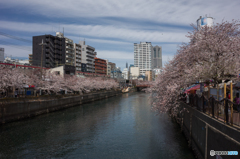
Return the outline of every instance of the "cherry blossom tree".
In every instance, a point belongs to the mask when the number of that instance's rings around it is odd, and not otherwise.
[[[65,78],[55,74],[54,72],[52,73],[48,71],[44,71],[41,79],[41,75],[38,70],[23,71],[22,69],[17,69],[15,68],[13,69],[5,67],[1,67],[0,72],[0,89],[2,89],[6,90],[13,87],[18,88],[23,88],[25,84],[30,85],[35,85],[35,89],[40,90],[46,91],[50,94],[54,93],[55,94],[61,91],[61,90],[73,92],[78,92],[81,94],[90,92],[94,90],[99,90],[104,89],[108,90],[112,89],[116,89],[118,85],[118,83],[111,79],[103,80],[105,79],[99,78],[83,78],[75,76],[69,76],[65,75]]]
[[[232,80],[237,79],[240,72],[240,38],[239,21],[234,20],[230,22],[224,21],[215,25],[211,27],[206,26],[199,30],[193,26],[193,31],[188,33],[189,43],[183,43],[179,48],[176,54],[173,59],[166,64],[161,75],[158,76],[150,91],[155,93],[155,100],[153,103],[153,108],[158,111],[165,112],[171,110],[173,116],[175,111],[179,105],[177,96],[178,97],[181,88],[185,88],[190,85],[191,85],[197,81],[204,81],[212,79],[212,80],[215,85],[223,80],[228,79]]]

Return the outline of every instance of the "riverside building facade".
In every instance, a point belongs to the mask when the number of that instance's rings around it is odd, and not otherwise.
[[[107,65],[106,60],[95,57],[94,60],[95,58],[94,64],[95,62],[95,73],[98,74],[107,75]]]
[[[34,66],[41,66],[48,68],[53,68],[61,66],[64,66],[65,70],[65,74],[71,74],[71,75],[75,74],[76,69],[75,68],[75,54],[73,40],[64,37],[63,33],[57,31],[56,36],[51,35],[47,35],[33,36],[33,42],[32,46],[33,50],[33,54],[31,56],[31,64]],[[43,48],[42,46],[41,43],[43,44]]]
[[[33,49],[32,60],[32,65],[37,66],[41,66],[41,62],[43,67],[50,68],[58,67],[60,65],[65,64],[67,60],[66,57],[66,49],[65,38],[51,35],[41,35],[39,36],[33,36],[32,49]],[[43,49],[41,45],[39,44],[43,42]]]
[[[140,71],[140,74],[145,75],[145,72],[148,71],[152,70],[152,46],[151,42],[140,42],[140,44],[134,43],[134,65],[135,67],[139,67]]]
[[[95,73],[95,61],[94,57],[95,58],[97,54],[95,51],[95,48],[91,46],[85,44],[85,41],[79,41],[80,46],[81,44],[82,50],[82,56],[81,60],[83,64],[84,62],[86,65],[86,71],[90,73]]]
[[[162,47],[160,46],[152,46],[151,42],[140,42],[140,44],[134,43],[134,67],[139,67],[141,76],[142,75],[145,75],[146,71],[151,71],[156,68],[162,68]]]

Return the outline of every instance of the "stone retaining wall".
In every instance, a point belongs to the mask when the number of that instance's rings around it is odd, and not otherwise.
[[[121,91],[117,91],[111,90],[113,91],[108,91],[92,93],[82,95],[66,96],[54,96],[42,97],[26,98],[22,98],[7,100],[0,100],[0,124],[3,124],[9,122],[31,117],[50,112],[70,107],[75,106],[94,101],[118,95],[123,93]]]

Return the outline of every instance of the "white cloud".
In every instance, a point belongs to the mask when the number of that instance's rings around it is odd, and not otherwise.
[[[136,42],[141,41],[162,42],[180,42],[188,40],[185,36],[186,33],[182,32],[165,32],[146,30],[122,28],[115,26],[92,25],[73,25],[69,24],[71,25],[65,25],[64,28],[67,28],[66,31],[69,35],[75,35],[76,37],[83,36],[87,36],[101,38],[116,38],[124,40],[132,41]],[[14,22],[6,21],[0,21],[1,25],[0,26],[1,29],[4,29],[16,31],[20,31],[34,33],[38,32],[39,33],[44,33],[49,32],[49,28],[51,31],[51,26],[56,24],[52,23],[47,24],[33,23]]]
[[[19,1],[13,0],[2,0],[0,3],[1,8],[23,8],[25,11],[37,14],[41,14],[48,17],[58,17],[56,18],[65,17],[71,18],[92,17],[112,17],[127,18],[140,19],[160,22],[167,23],[188,25],[189,24],[196,21],[197,18],[201,15],[210,14],[218,20],[216,21],[220,21],[224,18],[230,20],[234,18],[238,20],[239,10],[239,0],[231,0],[231,2],[224,0],[209,0],[195,1],[163,0],[162,1],[156,0],[130,0],[120,0],[122,1],[114,0],[70,0],[66,1],[52,0],[51,1],[47,0],[36,1],[30,0],[23,0]]]

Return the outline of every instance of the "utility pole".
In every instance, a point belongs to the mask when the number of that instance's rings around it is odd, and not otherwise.
[[[43,43],[43,39],[42,38],[42,43],[38,44],[42,46],[42,50],[41,59],[41,80],[42,78],[42,67],[43,53],[43,46],[47,44],[45,43]]]

